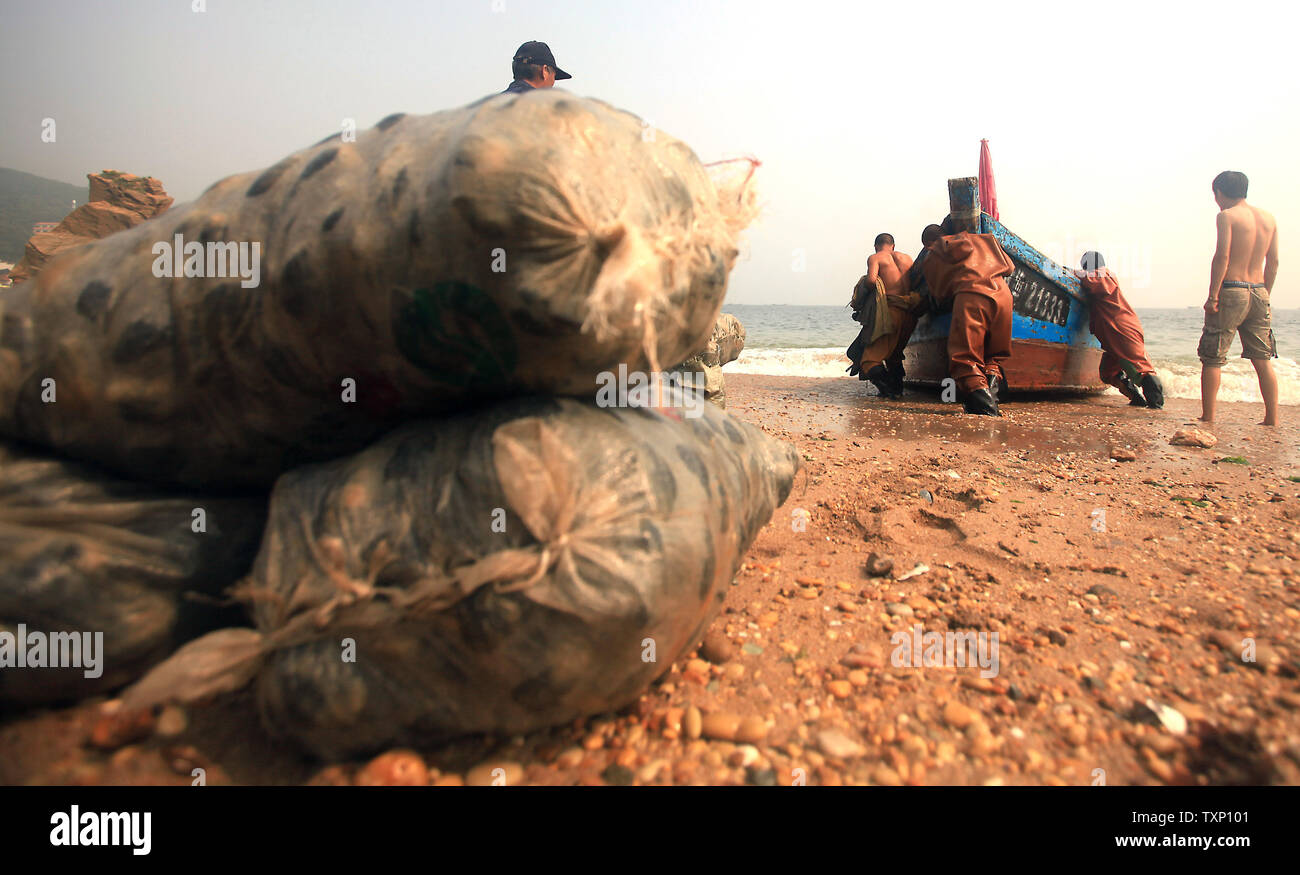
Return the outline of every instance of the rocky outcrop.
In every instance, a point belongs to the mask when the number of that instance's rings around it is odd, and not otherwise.
[[[152,177],[141,177],[113,170],[106,170],[99,174],[89,174],[89,201],[69,214],[53,230],[35,235],[27,242],[23,257],[9,275],[14,284],[29,279],[43,269],[50,259],[73,247],[137,225],[162,213],[172,205],[174,199],[167,195],[160,181]]]
[[[725,409],[725,385],[721,366],[737,359],[744,346],[746,333],[742,323],[734,315],[722,313],[717,319],[710,339],[703,350],[670,370],[682,373],[698,372],[705,375],[705,398]]]
[[[734,315],[722,313],[718,318],[707,346],[700,354],[704,363],[711,366],[721,366],[737,359],[745,345],[746,334],[743,324]]]

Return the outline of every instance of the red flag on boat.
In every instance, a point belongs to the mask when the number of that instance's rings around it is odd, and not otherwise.
[[[981,146],[978,177],[980,206],[981,211],[989,215],[995,220],[999,219],[996,190],[992,167],[991,158],[987,139],[981,139]]]

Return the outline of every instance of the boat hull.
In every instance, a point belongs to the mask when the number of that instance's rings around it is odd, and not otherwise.
[[[1015,265],[1016,270],[1007,280],[1013,299],[1011,357],[1002,364],[1009,391],[1023,391],[1104,392],[1106,388],[1098,376],[1102,350],[1090,332],[1088,302],[1073,274],[1051,261],[987,214],[979,215],[979,232],[994,235]],[[906,383],[921,386],[939,386],[948,375],[947,342],[952,315],[921,318],[905,351]]]
[[[1010,358],[1002,364],[1008,388],[1011,392],[1034,391],[1054,391],[1091,393],[1105,391],[1106,386],[1100,382],[1098,371],[1102,350],[1094,347],[1076,346],[1026,338],[1013,338]],[[909,344],[905,352],[906,383],[915,386],[939,387],[948,375],[947,335]]]

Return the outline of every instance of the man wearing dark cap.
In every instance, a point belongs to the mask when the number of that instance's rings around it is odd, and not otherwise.
[[[521,45],[512,59],[512,72],[514,80],[502,93],[525,93],[536,88],[552,88],[556,81],[573,78],[569,74],[558,67],[551,51],[546,43],[535,41],[530,41]]]

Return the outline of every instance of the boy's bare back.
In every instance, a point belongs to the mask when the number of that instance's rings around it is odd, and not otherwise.
[[[1265,260],[1272,249],[1275,255],[1276,221],[1269,212],[1243,202],[1219,212],[1219,223],[1226,223],[1229,236],[1228,265],[1224,278],[1225,282],[1265,283]]]

